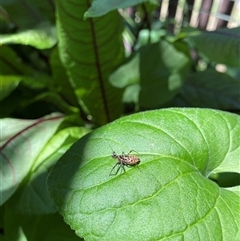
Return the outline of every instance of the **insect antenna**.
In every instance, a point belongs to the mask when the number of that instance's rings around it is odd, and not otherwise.
[[[116,152],[114,151],[113,150],[111,146],[107,141],[105,137],[104,138],[104,139],[107,144],[110,148],[113,154],[114,153]]]
[[[133,150],[131,150],[127,155],[131,154],[133,152],[137,152],[135,153],[139,154],[137,151]]]

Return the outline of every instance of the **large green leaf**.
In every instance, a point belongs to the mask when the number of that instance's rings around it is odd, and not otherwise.
[[[0,168],[1,176],[1,194],[0,205],[1,205],[12,196],[12,195],[26,176],[32,167],[38,156],[41,152],[43,148],[55,132],[63,119],[61,114],[53,114],[43,118],[35,120],[23,120],[6,118],[0,120],[1,132],[0,153],[1,151],[1,164]]]
[[[205,55],[209,60],[214,62],[219,63],[225,64],[229,66],[240,67],[240,46],[239,42],[240,34],[240,27],[232,29],[222,29],[210,32],[202,32],[198,31],[195,36],[189,37],[199,51]]]
[[[122,111],[121,104],[122,90],[112,87],[108,81],[109,74],[122,62],[124,56],[124,52],[122,40],[122,35],[123,25],[122,20],[118,12],[114,11],[101,18],[93,19],[83,20],[83,16],[89,5],[89,1],[82,1],[74,0],[70,2],[61,0],[57,2],[57,19],[60,57],[69,74],[71,83],[75,88],[75,93],[83,107],[87,109],[97,123],[102,124],[114,119],[119,116]]]
[[[65,220],[78,234],[88,240],[122,240],[126,241],[157,240],[238,240],[240,230],[239,225],[240,221],[239,204],[240,193],[239,186],[232,188],[222,188],[208,178],[211,174],[221,172],[240,172],[239,160],[240,156],[240,118],[236,115],[208,109],[181,109],[176,108],[157,111],[152,111],[140,113],[122,118],[94,131],[77,142],[66,152],[54,167],[49,175],[48,184],[51,196]],[[119,173],[114,176],[109,176],[110,171],[117,161],[110,156],[113,149],[118,154],[127,153],[133,150],[132,154],[140,158],[141,162],[138,167],[126,168],[126,172]]]

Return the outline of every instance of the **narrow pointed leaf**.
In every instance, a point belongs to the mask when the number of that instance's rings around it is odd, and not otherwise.
[[[89,5],[88,1],[80,2],[76,0],[69,2],[61,0],[57,2],[57,16],[59,43],[60,57],[71,79],[71,83],[75,88],[75,94],[77,95],[79,103],[83,103],[83,107],[87,109],[97,123],[103,124],[118,117],[122,111],[121,104],[122,90],[112,87],[109,82],[108,78],[112,71],[122,62],[124,55],[122,39],[122,35],[123,25],[122,20],[118,12],[114,11],[103,17],[93,19],[83,20],[83,16]]]

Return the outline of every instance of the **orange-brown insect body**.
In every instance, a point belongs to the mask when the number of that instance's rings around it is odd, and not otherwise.
[[[115,164],[110,173],[110,175],[117,175],[117,174],[121,168],[126,173],[125,166],[129,167],[133,166],[137,166],[141,162],[139,158],[138,157],[134,155],[130,155],[131,151],[132,152],[134,151],[132,150],[127,154],[126,155],[123,151],[121,155],[117,155],[115,151],[114,150],[112,154],[112,158],[113,158],[118,160],[116,164]],[[115,168],[118,164],[119,166],[114,174],[112,174],[112,172]],[[138,168],[140,171],[139,167]]]

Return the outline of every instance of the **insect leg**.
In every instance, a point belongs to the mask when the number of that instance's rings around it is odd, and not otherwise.
[[[142,172],[139,166],[135,166],[140,170],[138,171]]]
[[[121,163],[121,167],[124,172],[126,172],[124,165]]]
[[[119,163],[119,166],[115,174],[116,176],[117,174],[121,168],[122,169],[124,170],[125,173],[125,171],[124,167],[122,163]],[[122,173],[122,172],[121,171],[121,173]]]
[[[116,175],[119,170],[119,166],[116,173],[114,174],[112,174],[113,171],[117,165],[121,165],[120,164],[118,161],[113,167],[110,172],[109,176],[114,175]]]

